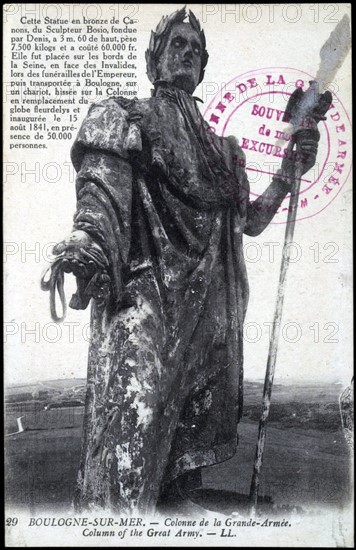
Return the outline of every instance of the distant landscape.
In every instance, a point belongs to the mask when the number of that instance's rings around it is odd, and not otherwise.
[[[350,500],[350,454],[342,430],[339,406],[339,396],[344,388],[340,384],[310,385],[295,385],[275,384],[269,422],[261,487],[261,493],[277,505],[301,506],[320,505],[343,506]],[[70,379],[66,380],[52,380],[8,387],[5,393],[6,501],[9,506],[28,509],[33,513],[43,510],[65,508],[70,505],[78,466],[86,383],[86,379]],[[239,428],[239,446],[235,457],[221,464],[203,469],[204,488],[214,494],[225,494],[248,495],[261,409],[263,383],[245,381],[244,415]]]

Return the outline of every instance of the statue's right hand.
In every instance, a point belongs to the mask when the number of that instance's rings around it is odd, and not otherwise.
[[[91,279],[95,274],[106,270],[108,263],[107,259],[102,249],[85,231],[79,230],[74,230],[69,236],[62,241],[56,244],[53,248],[53,253],[57,258],[61,260],[61,267],[65,273],[72,273],[77,277],[84,279]]]

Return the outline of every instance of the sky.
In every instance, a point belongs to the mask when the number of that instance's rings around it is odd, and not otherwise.
[[[89,311],[69,310],[64,324],[56,325],[50,318],[48,293],[40,291],[39,282],[52,246],[70,232],[75,205],[74,175],[69,156],[72,140],[48,142],[48,148],[38,153],[8,150],[8,141],[5,136],[4,150],[8,164],[4,188],[5,210],[5,276],[5,382],[11,384],[58,378],[85,377],[89,336]],[[296,259],[289,268],[276,373],[276,378],[287,383],[341,382],[347,386],[352,373],[351,182],[348,178],[335,200],[321,212],[297,223],[295,231]],[[290,11],[282,13],[281,5],[275,5],[274,12],[267,4],[256,7],[207,4],[189,6],[202,22],[207,40],[209,59],[204,82],[194,93],[203,99],[202,113],[224,84],[249,71],[257,70],[263,75],[267,67],[287,67],[314,75],[318,68],[320,48],[341,16],[349,10],[346,4],[338,4],[338,14],[332,15],[314,10],[308,5],[300,5],[301,13]],[[245,252],[250,288],[250,299],[245,326],[245,377],[252,380],[264,378],[268,349],[270,324],[273,318],[285,224],[271,224],[258,238],[245,238]],[[149,97],[151,86],[145,74],[144,55],[152,29],[163,15],[184,5],[156,6],[132,5],[139,30],[137,48],[139,97]],[[347,113],[351,110],[350,54],[333,83]],[[241,108],[236,114],[228,129],[240,140],[255,124]],[[73,277],[66,276],[65,288],[68,301],[75,288]],[[321,131],[320,159],[325,157],[327,145],[326,129]],[[88,106],[80,104],[79,121],[84,119]],[[331,136],[335,150],[337,138],[334,131]],[[110,7],[101,4],[103,12]],[[266,176],[264,187],[270,182]]]

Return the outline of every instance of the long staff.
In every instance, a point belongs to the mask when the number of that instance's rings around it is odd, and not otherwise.
[[[298,161],[295,166],[294,180],[290,199],[278,288],[276,305],[267,362],[262,404],[262,412],[260,420],[253,472],[250,489],[250,503],[254,511],[257,507],[258,493],[260,482],[260,474],[263,461],[263,457],[273,384],[282,316],[287,274],[290,258],[290,244],[293,240],[302,172],[302,165]],[[323,46],[320,52],[321,61],[315,82],[314,80],[300,102],[296,113],[290,121],[292,128],[297,129],[304,118],[312,113],[319,101],[319,88],[326,89],[342,64],[351,46],[349,17],[345,15],[335,28]],[[293,148],[293,139],[289,147]]]

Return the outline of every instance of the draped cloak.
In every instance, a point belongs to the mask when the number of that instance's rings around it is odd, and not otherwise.
[[[77,205],[73,228],[85,230],[102,248],[108,260],[111,283],[111,298],[103,305],[91,300],[91,333],[82,450],[75,501],[78,509],[104,507],[119,511],[148,511],[155,506],[160,493],[168,483],[188,471],[225,461],[235,454],[237,443],[237,426],[242,414],[243,394],[243,323],[248,300],[248,285],[242,246],[243,233],[258,235],[268,223],[288,191],[282,182],[273,182],[262,196],[253,203],[249,203],[249,186],[244,166],[245,156],[234,137],[222,138],[210,132],[198,109],[194,98],[183,90],[161,85],[152,98],[141,100],[111,98],[91,107],[72,148],[72,160],[77,173]]]

